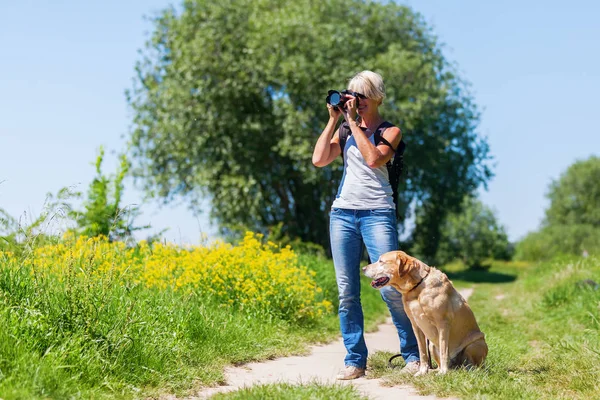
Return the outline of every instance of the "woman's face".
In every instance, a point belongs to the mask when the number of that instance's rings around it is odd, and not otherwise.
[[[357,92],[357,96],[359,100],[358,106],[357,110],[359,115],[366,115],[371,112],[372,112],[378,108],[378,101],[373,99],[368,98],[365,96]]]

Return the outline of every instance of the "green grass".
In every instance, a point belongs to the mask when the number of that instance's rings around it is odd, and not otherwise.
[[[258,385],[225,394],[218,394],[212,397],[213,400],[279,400],[283,399],[288,400],[368,400],[368,398],[360,394],[354,387],[345,385],[325,385],[317,383],[294,385],[283,383],[282,384]]]
[[[562,258],[529,267],[516,264],[496,264],[488,271],[461,271],[455,268],[448,273],[456,287],[474,287],[475,291],[469,301],[489,345],[489,354],[484,368],[472,371],[456,370],[442,377],[434,373],[421,377],[404,376],[398,372],[400,368],[388,369],[387,360],[391,354],[377,353],[368,361],[372,377],[383,377],[390,385],[411,384],[424,394],[435,394],[439,396],[454,396],[464,399],[597,399],[600,388],[600,291],[578,283],[588,278],[600,283],[600,258],[591,257],[587,259],[575,258]]]
[[[222,384],[224,366],[307,353],[310,344],[327,342],[339,336],[335,277],[332,262],[322,257],[301,255],[300,262],[317,272],[316,279],[324,297],[334,304],[334,312],[318,320],[289,321],[270,316],[249,315],[212,302],[200,293],[185,294],[107,280],[94,283],[69,276],[63,281],[31,274],[23,269],[7,268],[0,262],[0,399],[124,399],[157,397],[166,393],[186,396],[202,387]],[[594,399],[600,391],[600,291],[580,282],[590,279],[600,283],[600,258],[563,258],[536,265],[495,262],[489,270],[467,271],[458,264],[444,268],[457,288],[475,287],[469,302],[486,337],[490,350],[485,368],[472,371],[453,371],[445,376],[406,377],[387,366],[388,353],[375,353],[369,360],[369,377],[383,377],[389,385],[411,384],[423,393],[471,399]],[[267,385],[250,388],[216,398],[357,399],[361,396],[350,388],[309,383],[302,385]],[[372,329],[386,317],[387,311],[378,291],[372,289],[364,278],[362,295],[367,329]]]
[[[24,269],[7,268],[0,258],[0,399],[64,399],[145,398],[163,393],[190,394],[200,387],[217,385],[224,380],[224,366],[307,353],[310,344],[327,342],[339,336],[339,327],[336,312],[314,321],[295,322],[269,317],[259,318],[213,303],[199,293],[187,295],[167,290],[148,289],[139,285],[111,281],[109,276],[105,282],[95,283],[70,277],[63,281],[31,274]],[[325,290],[325,297],[337,305],[337,293],[331,261],[313,256],[302,256],[302,262],[317,271],[317,281]],[[363,292],[368,327],[373,327],[384,318],[385,306],[378,293],[367,287]],[[331,389],[333,393],[347,393],[343,390]]]

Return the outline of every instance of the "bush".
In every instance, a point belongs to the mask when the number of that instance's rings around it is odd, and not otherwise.
[[[571,225],[549,225],[536,232],[530,233],[517,244],[515,258],[519,260],[527,260],[534,261],[551,259],[558,255],[582,255],[584,251],[590,254],[600,254],[600,229],[590,225],[576,224]]]
[[[504,228],[498,221],[495,212],[478,199],[467,196],[462,203],[462,212],[450,214],[442,225],[435,263],[446,264],[458,259],[470,268],[487,268],[484,262],[490,259],[510,260],[512,256],[512,248]]]

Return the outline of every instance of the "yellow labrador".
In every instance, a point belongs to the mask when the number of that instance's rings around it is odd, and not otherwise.
[[[466,301],[456,290],[446,275],[438,269],[431,267],[401,251],[394,251],[383,254],[378,261],[363,268],[364,275],[373,279],[371,283],[372,287],[379,289],[389,284],[401,292],[405,311],[411,322],[417,339],[421,363],[417,375],[427,374],[430,361],[427,350],[426,337],[430,343],[430,351],[439,366],[439,373],[446,373],[450,367],[467,366],[479,366],[483,364],[488,352],[488,347],[475,319],[474,315]]]

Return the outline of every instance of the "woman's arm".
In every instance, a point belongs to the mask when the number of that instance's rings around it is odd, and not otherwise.
[[[343,114],[349,125],[355,139],[358,148],[367,164],[370,168],[377,168],[387,163],[394,156],[394,149],[397,149],[402,137],[400,129],[396,127],[387,128],[382,135],[393,147],[393,149],[385,144],[381,144],[376,146],[371,142],[356,122],[356,103],[354,98],[345,103],[347,112]]]
[[[341,113],[340,111],[335,111],[329,104],[328,107],[330,115],[329,121],[318,139],[313,152],[312,163],[317,167],[323,167],[328,165],[336,159],[341,153],[339,142],[339,129],[335,130],[336,125]]]
[[[378,168],[385,164],[393,157],[395,153],[394,149],[397,149],[402,137],[401,130],[397,127],[392,127],[385,129],[382,137],[388,141],[393,147],[393,149],[389,146],[383,143],[376,146],[370,141],[360,127],[358,127],[355,122],[356,129],[353,129],[352,124],[350,126],[356,141],[358,148],[367,164],[370,168]]]

